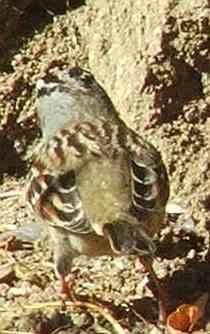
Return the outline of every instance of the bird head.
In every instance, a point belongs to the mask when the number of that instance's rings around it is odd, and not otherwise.
[[[76,123],[80,121],[88,121],[104,119],[104,114],[112,110],[113,112],[113,106],[111,101],[103,89],[90,72],[79,67],[74,67],[66,70],[58,70],[52,75],[46,75],[45,78],[38,80],[36,87],[37,97],[36,104],[36,108],[42,132],[44,139],[49,140],[56,132],[59,128],[64,127],[66,123]],[[113,117],[112,112],[110,114],[110,119]]]

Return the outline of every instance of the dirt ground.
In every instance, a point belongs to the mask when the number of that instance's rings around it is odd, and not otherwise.
[[[169,292],[169,310],[174,311],[178,305],[195,302],[203,293],[210,293],[210,257],[209,253],[210,205],[210,13],[210,3],[206,0],[148,0],[71,1],[60,9],[53,1],[39,1],[37,5],[31,4],[22,12],[4,41],[5,47],[1,47],[0,72],[0,179],[1,183],[0,194],[0,280],[0,334],[13,333],[59,334],[76,333],[114,333],[113,326],[103,313],[72,307],[62,310],[58,294],[60,285],[54,274],[50,247],[45,231],[28,212],[24,199],[24,187],[30,166],[33,149],[40,137],[34,106],[35,98],[34,89],[37,80],[55,67],[65,68],[76,64],[91,70],[106,90],[126,123],[148,139],[160,150],[170,177],[170,198],[168,211],[176,211],[169,217],[167,225],[158,237],[159,256],[153,267]],[[157,325],[158,295],[143,267],[133,258],[111,258],[89,259],[82,257],[75,260],[73,273],[76,277],[75,290],[77,294],[96,297],[112,310],[113,319],[123,328],[124,333],[140,334],[153,333],[166,333],[166,329]],[[203,316],[193,333],[210,333],[210,302],[207,303]],[[119,328],[115,328],[115,333],[122,333]],[[19,241],[10,239],[15,235]],[[10,241],[5,248],[5,240]]]

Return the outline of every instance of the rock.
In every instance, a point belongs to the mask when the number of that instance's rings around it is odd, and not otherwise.
[[[0,268],[0,284],[4,283],[11,284],[14,279],[15,279],[15,275],[14,268],[13,264],[4,264],[6,265],[1,265]]]

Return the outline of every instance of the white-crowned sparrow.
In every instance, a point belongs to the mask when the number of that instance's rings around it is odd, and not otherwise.
[[[164,222],[165,208],[169,193],[169,187],[167,173],[159,152],[153,146],[132,130],[126,126],[120,118],[107,94],[88,71],[76,67],[69,70],[57,71],[56,75],[44,80],[39,80],[37,84],[37,111],[43,136],[42,142],[36,151],[27,186],[27,200],[33,211],[48,227],[53,241],[56,270],[65,285],[65,280],[71,269],[72,259],[82,253],[91,256],[110,255],[136,255],[144,258],[144,262],[155,254],[155,248],[152,238]]]

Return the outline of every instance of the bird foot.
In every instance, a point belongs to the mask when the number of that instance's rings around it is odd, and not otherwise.
[[[61,277],[61,298],[64,303],[68,300],[69,301],[76,302],[78,300],[78,296],[75,294],[74,289],[74,280],[71,279],[73,278],[66,276],[68,277]]]
[[[168,315],[169,301],[169,297],[168,292],[165,288],[161,286],[161,283],[159,283],[158,292],[159,296],[158,307],[159,305],[158,322],[161,324],[165,324]]]
[[[156,287],[156,289],[158,293],[158,301],[159,309],[158,318],[158,322],[161,324],[165,324],[166,322],[167,317],[169,309],[169,294],[166,287],[162,285],[162,283],[161,281],[156,274],[152,266],[151,262],[141,258],[140,260],[141,262],[144,266],[146,270],[150,275],[151,279]]]

